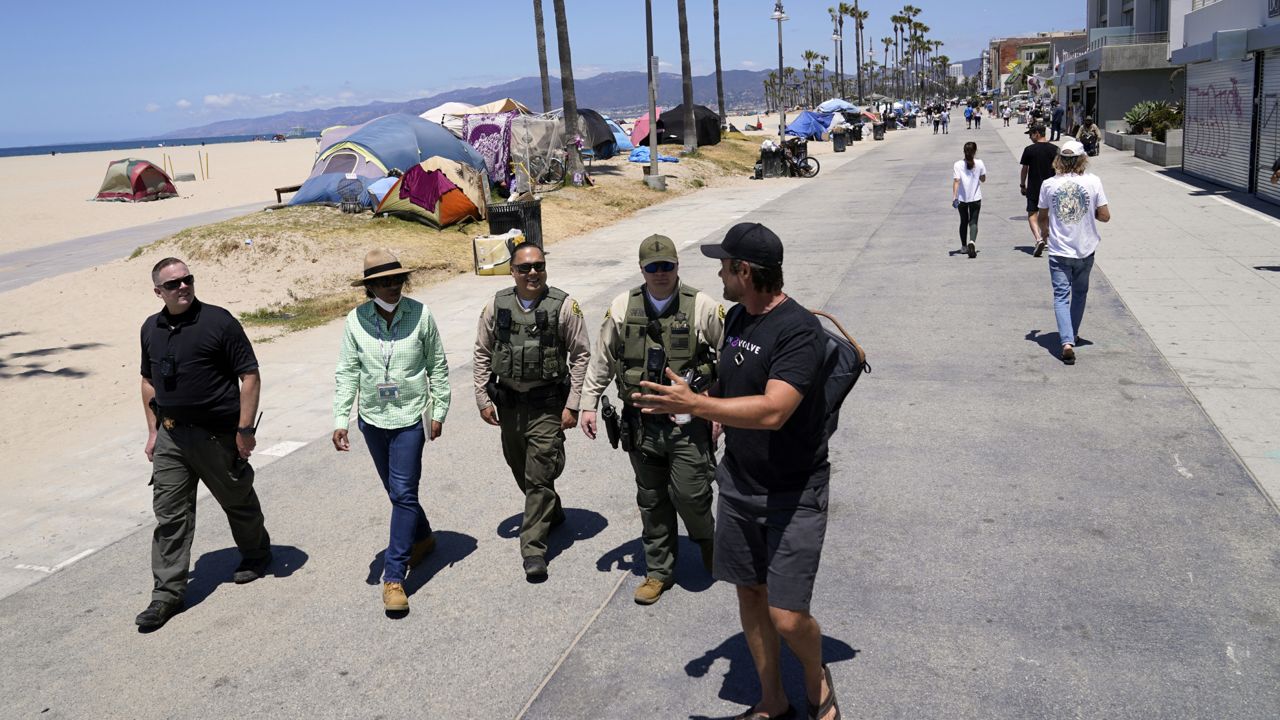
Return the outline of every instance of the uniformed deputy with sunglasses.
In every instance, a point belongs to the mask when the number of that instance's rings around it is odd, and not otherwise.
[[[644,284],[616,297],[606,312],[588,370],[582,396],[582,430],[594,440],[598,432],[596,407],[612,379],[616,380],[622,404],[621,417],[605,420],[618,426],[608,428],[611,438],[617,432],[621,446],[628,451],[635,474],[647,575],[633,596],[637,603],[647,605],[656,602],[673,583],[677,548],[677,513],[683,520],[690,539],[699,545],[705,569],[710,572],[714,527],[711,484],[715,465],[711,422],[687,416],[641,415],[630,399],[644,379],[663,383],[667,366],[696,388],[708,388],[714,379],[716,350],[722,342],[725,311],[721,304],[679,280],[677,250],[671,238],[654,234],[641,242],[638,256]]]
[[[242,559],[232,578],[237,583],[248,583],[265,575],[273,558],[259,500],[253,488],[254,471],[247,461],[254,449],[260,378],[255,353],[240,324],[226,309],[199,302],[194,291],[195,279],[184,262],[171,256],[160,261],[151,269],[155,295],[163,301],[165,308],[145,320],[141,329],[141,392],[149,435],[144,451],[152,466],[153,508],[157,523],[152,544],[153,591],[150,604],[135,620],[142,630],[156,630],[182,609],[188,577],[191,547],[195,531],[197,482],[202,479],[224,511]]]
[[[551,530],[566,520],[562,504],[553,484],[565,466],[564,430],[577,425],[579,398],[590,355],[589,339],[579,304],[561,290],[547,285],[546,259],[539,245],[522,243],[513,249],[511,272],[515,286],[498,292],[481,312],[473,360],[476,401],[485,422],[500,427],[504,456],[526,501],[519,535],[524,574],[529,582],[541,582],[547,578],[547,538]]]

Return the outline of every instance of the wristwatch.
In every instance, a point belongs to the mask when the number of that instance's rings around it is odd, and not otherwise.
[[[243,427],[237,428],[237,433],[243,435],[250,436],[254,436],[256,432],[256,428],[252,426]]]

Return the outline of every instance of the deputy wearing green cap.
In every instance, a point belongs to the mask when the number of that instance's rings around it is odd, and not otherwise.
[[[673,583],[677,545],[677,514],[683,519],[689,538],[700,546],[703,564],[710,573],[714,527],[711,484],[715,465],[711,422],[687,416],[642,415],[629,401],[643,379],[662,379],[666,366],[696,386],[709,387],[715,373],[715,351],[722,342],[725,310],[718,302],[679,281],[677,249],[667,236],[652,235],[641,241],[638,258],[644,284],[615,297],[605,315],[582,388],[580,425],[587,436],[594,440],[598,432],[597,406],[610,381],[616,381],[622,403],[620,444],[628,452],[636,477],[647,577],[635,592],[635,602],[646,605],[656,602]]]

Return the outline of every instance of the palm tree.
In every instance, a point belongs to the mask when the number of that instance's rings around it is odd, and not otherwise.
[[[891,94],[887,78],[887,71],[889,67],[889,50],[894,44],[895,40],[891,37],[885,37],[880,40],[884,45],[884,62],[882,66],[882,71],[881,75],[882,81],[882,86],[881,93],[887,96]]]
[[[720,123],[722,129],[727,126],[727,118],[725,108],[720,45],[719,4],[718,0],[713,0],[713,23],[714,45],[715,65],[718,111]]]
[[[567,149],[567,179],[574,180],[580,177],[589,183],[576,142],[578,131],[578,116],[569,38],[564,0],[553,0],[553,7],[555,15],[563,101],[563,108]]]
[[[828,12],[833,24],[833,34],[835,38],[834,54],[835,58],[835,76],[836,90],[833,94],[839,97],[843,97],[843,35],[842,31],[843,15],[839,7],[829,7]]]
[[[842,2],[841,7],[845,14],[854,19],[855,31],[855,52],[858,59],[857,72],[857,92],[860,103],[864,95],[864,90],[861,59],[863,51],[863,33],[865,26],[865,21],[869,16],[869,11],[860,11],[857,0],[851,6]]]
[[[807,99],[811,107],[816,104],[813,100],[813,91],[811,82],[813,62],[817,60],[820,56],[816,51],[810,50],[805,50],[801,56],[805,60],[806,66],[804,73]]]
[[[923,100],[924,76],[924,72],[922,68],[927,61],[927,55],[930,47],[930,43],[925,37],[930,30],[929,26],[922,23],[914,23],[916,34],[917,51],[916,56],[916,67],[917,85],[921,92],[921,96],[917,98]]]
[[[903,28],[904,40],[914,40],[915,34],[915,22],[914,18],[919,15],[921,9],[909,4],[903,7],[901,11],[903,19]],[[904,81],[901,88],[903,95],[907,95],[907,83],[910,79],[909,73],[904,75]],[[908,72],[911,66],[910,58],[908,58]],[[908,53],[912,52],[908,45]],[[910,32],[910,38],[905,37]]]
[[[551,97],[544,27],[542,0],[533,0],[533,5],[537,45],[538,60],[539,64],[543,105],[543,113],[551,111]]]
[[[688,34],[688,26],[685,0],[677,0],[678,19],[681,55],[682,89],[682,100],[684,108],[684,148],[686,152],[693,152],[697,147],[695,116],[693,102],[693,92]]]
[[[900,99],[902,94],[901,89],[902,53],[902,37],[906,24],[910,20],[905,16],[900,14],[892,17],[895,38],[894,93]]]

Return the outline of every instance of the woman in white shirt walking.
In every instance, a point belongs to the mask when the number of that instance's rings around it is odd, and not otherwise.
[[[1047,240],[1056,319],[1062,346],[1061,359],[1065,364],[1074,365],[1076,357],[1074,350],[1087,298],[1089,277],[1100,238],[1096,223],[1109,221],[1111,216],[1102,183],[1096,175],[1086,172],[1088,161],[1084,145],[1073,140],[1063,143],[1054,162],[1055,176],[1043,181],[1038,202],[1039,225]]]
[[[973,142],[967,142],[963,147],[964,159],[956,162],[953,168],[953,207],[958,209],[960,216],[960,224],[959,228],[961,247],[972,259],[976,257],[976,241],[978,230],[978,223],[982,197],[981,185],[986,179],[986,168],[982,160],[976,160],[977,145]]]

